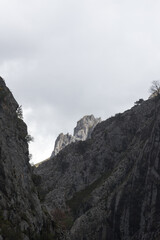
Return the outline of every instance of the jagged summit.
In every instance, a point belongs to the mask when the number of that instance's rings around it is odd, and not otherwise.
[[[73,136],[74,136],[76,140],[81,140],[83,141],[89,138],[90,138],[92,132],[96,125],[101,122],[101,118],[96,118],[92,115],[88,115],[86,116],[85,116],[77,122],[77,126],[74,128],[74,132]]]
[[[160,131],[160,94],[146,101],[138,101],[136,105],[123,113],[118,114],[100,123],[94,129],[94,116],[86,116],[77,123],[73,136],[66,134],[67,139],[74,137],[83,140],[87,135],[86,141],[76,141],[60,151],[55,157],[45,161],[33,170],[29,163],[27,136],[27,127],[17,112],[18,104],[2,79],[0,77],[0,240],[31,240],[42,239],[49,240],[53,239],[66,240],[160,240]],[[64,139],[66,135],[60,134],[59,139]]]
[[[45,196],[45,203],[49,206],[67,213],[67,218],[72,217],[73,221],[69,231],[69,240],[154,240],[160,240],[160,209],[159,205],[160,199],[160,96],[157,97],[141,102],[123,113],[116,115],[98,124],[92,133],[91,138],[85,141],[79,141],[71,144],[62,150],[58,155],[42,164],[36,169],[37,173],[42,177],[42,186]]]
[[[51,155],[51,157],[53,157],[59,153],[63,148],[73,142],[80,141],[84,141],[89,138],[90,138],[92,132],[96,125],[101,122],[101,118],[96,118],[92,115],[87,115],[85,116],[77,122],[77,126],[74,129],[74,131],[73,136],[68,133],[66,134],[60,133],[55,142],[54,150]]]

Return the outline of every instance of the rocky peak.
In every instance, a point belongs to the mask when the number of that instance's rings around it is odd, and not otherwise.
[[[80,141],[84,141],[92,136],[91,135],[91,134],[96,125],[100,122],[101,122],[101,118],[96,118],[92,115],[88,115],[86,116],[85,116],[77,122],[77,126],[74,128],[74,132],[73,136],[68,133],[66,134],[61,133],[57,138],[55,142],[54,150],[52,153],[51,157],[52,157],[58,154],[62,149],[68,145],[73,142]]]
[[[127,111],[118,114],[100,123],[93,131],[90,139],[73,143],[61,151],[58,155],[42,164],[36,169],[37,173],[42,177],[42,187],[45,192],[45,202],[48,206],[60,209],[64,211],[69,209],[68,217],[72,216],[73,222],[69,232],[69,240],[145,240],[156,240],[160,239],[160,209],[159,205],[160,199],[160,96],[142,102]]]
[[[54,152],[53,150],[52,156],[58,155],[56,154],[66,146],[72,142],[74,142],[74,137],[68,133],[64,135],[62,132],[61,135],[60,133],[55,142]]]
[[[92,115],[87,115],[89,116],[85,116],[77,122],[77,126],[74,129],[74,133],[73,137],[74,136],[76,140],[81,140],[83,141],[89,138],[90,138],[92,132],[96,125],[100,122],[101,122],[101,118],[96,118]]]

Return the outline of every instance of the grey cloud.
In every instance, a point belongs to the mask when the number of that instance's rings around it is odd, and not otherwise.
[[[61,0],[56,1],[48,0],[33,1],[29,0],[26,2],[18,0],[12,0],[11,4],[9,0],[0,1],[0,13],[1,17],[0,26],[1,35],[0,42],[0,71],[18,101],[24,107],[24,113],[27,109],[31,110],[25,117],[31,132],[32,130],[35,138],[32,150],[35,155],[36,161],[41,160],[45,157],[38,155],[39,147],[43,143],[52,146],[49,142],[57,136],[59,132],[71,132],[76,122],[84,115],[93,113],[97,117],[106,118],[133,106],[134,102],[140,98],[147,98],[149,94],[148,90],[153,79],[159,79],[160,73],[160,30],[159,22],[160,18],[159,11],[160,3],[157,1],[151,1],[139,0],[133,2],[125,0],[120,1],[114,0],[105,1],[87,0],[78,1],[70,0],[65,1]],[[51,150],[46,146],[49,155]]]

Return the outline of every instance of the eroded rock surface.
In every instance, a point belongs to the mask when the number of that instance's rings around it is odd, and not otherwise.
[[[35,171],[42,177],[42,185],[44,196],[44,202],[52,209],[56,208],[66,212],[74,219],[71,227],[66,234],[68,234],[68,239],[75,240],[156,240],[160,239],[160,158],[160,96],[147,100],[125,112],[109,119],[97,125],[91,134],[91,138],[86,141],[72,143],[65,148],[55,157],[41,164]]]
[[[45,207],[40,204],[38,197],[36,188],[33,182],[35,180],[35,176],[33,175],[31,167],[29,163],[27,136],[28,136],[26,124],[17,115],[18,105],[12,94],[6,86],[2,78],[0,78],[0,239],[3,240],[37,239],[38,237],[42,236],[42,232],[46,233],[46,239],[50,239],[47,236],[53,232],[52,223]]]
[[[71,135],[67,133],[67,134],[60,133],[55,142],[54,151],[52,153],[51,157],[53,157],[58,154],[61,150],[69,144],[73,142],[75,142],[75,138]]]
[[[64,135],[62,132],[57,138],[55,142],[54,150],[52,153],[51,157],[53,157],[59,153],[62,149],[68,145],[73,142],[80,141],[80,140],[83,141],[89,138],[90,138],[92,132],[96,125],[100,122],[101,122],[101,118],[96,118],[92,115],[87,115],[89,116],[85,116],[77,122],[77,126],[74,128],[74,132],[73,136],[69,134],[68,133]]]

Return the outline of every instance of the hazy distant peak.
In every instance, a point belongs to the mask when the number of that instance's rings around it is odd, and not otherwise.
[[[91,135],[91,134],[96,125],[100,122],[101,122],[101,118],[95,118],[94,115],[86,115],[78,121],[76,126],[74,129],[74,131],[73,136],[68,133],[66,134],[60,133],[55,142],[54,150],[51,155],[51,157],[52,157],[58,154],[59,152],[60,151],[69,144],[76,141],[84,141],[92,136]]]

